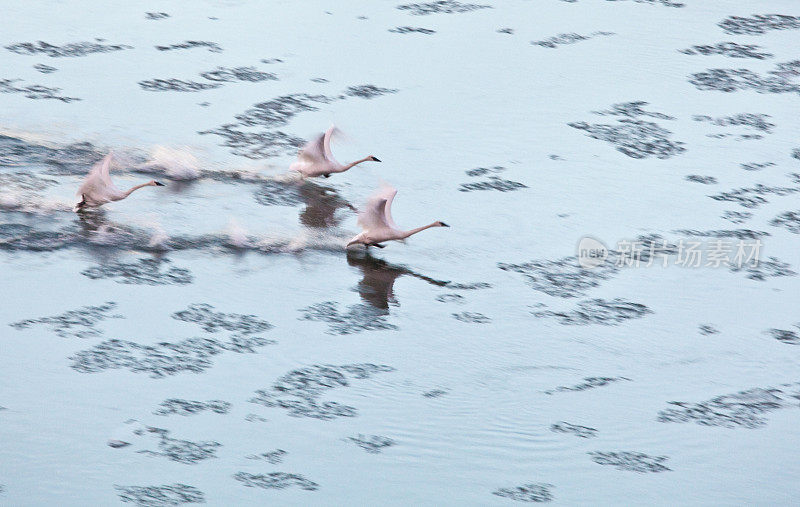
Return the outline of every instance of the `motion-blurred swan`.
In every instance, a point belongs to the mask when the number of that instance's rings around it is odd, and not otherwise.
[[[367,247],[372,246],[383,248],[382,242],[393,240],[403,240],[423,230],[434,227],[449,227],[448,225],[440,221],[406,231],[400,230],[391,217],[391,205],[398,190],[391,187],[385,186],[378,191],[370,198],[365,207],[359,214],[358,223],[362,228],[363,232],[354,237],[347,245],[347,247],[358,244],[363,244]]]
[[[79,211],[89,207],[97,207],[109,202],[121,200],[127,197],[133,192],[141,188],[149,186],[165,186],[154,180],[133,187],[125,191],[118,189],[111,180],[110,175],[110,166],[112,159],[112,154],[109,153],[102,161],[93,166],[76,194],[81,197],[81,201],[75,205],[74,211]]]
[[[380,160],[373,156],[368,156],[345,165],[340,164],[334,157],[331,151],[330,144],[331,137],[337,130],[333,125],[327,131],[305,145],[299,152],[297,161],[290,166],[290,170],[299,172],[304,177],[315,177],[320,176],[329,177],[331,173],[339,173],[344,172],[356,165],[366,161],[371,161],[380,162]]]

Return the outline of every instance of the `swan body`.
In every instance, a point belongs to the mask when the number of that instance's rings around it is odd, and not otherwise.
[[[333,156],[330,145],[331,138],[337,130],[333,125],[324,133],[319,135],[313,140],[307,143],[300,151],[298,155],[297,161],[290,165],[290,170],[299,172],[305,178],[322,176],[327,178],[333,173],[339,173],[347,171],[354,166],[363,162],[370,161],[380,162],[380,160],[373,156],[368,156],[348,164],[344,165],[340,164]]]
[[[115,186],[110,177],[110,169],[112,158],[112,154],[108,154],[104,159],[93,166],[78,190],[76,194],[82,198],[75,206],[74,211],[79,211],[88,208],[101,206],[107,203],[124,199],[138,189],[148,186],[164,186],[163,184],[154,180],[135,186],[125,191],[121,190]]]
[[[368,201],[365,207],[359,214],[357,223],[362,227],[363,232],[354,237],[347,245],[347,247],[359,244],[368,246],[385,247],[380,243],[393,240],[401,241],[423,230],[434,227],[449,227],[448,225],[440,221],[405,231],[400,229],[394,222],[391,215],[391,206],[397,192],[394,188],[386,186],[377,191]]]

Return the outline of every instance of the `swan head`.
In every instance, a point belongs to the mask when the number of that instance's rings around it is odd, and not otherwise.
[[[149,182],[150,185],[155,186],[164,186],[166,185],[162,183],[154,180],[153,180]]]
[[[378,162],[382,162],[377,157],[373,156],[369,156],[369,160],[371,161]]]
[[[449,225],[441,221],[437,221],[436,223],[435,221],[435,226],[440,227],[450,227]]]

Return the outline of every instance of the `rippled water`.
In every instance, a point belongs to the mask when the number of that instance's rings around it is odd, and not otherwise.
[[[800,168],[797,107],[800,102],[800,9],[790,0],[755,2],[556,0],[493,2],[180,2],[119,5],[42,1],[4,4],[0,56],[0,288],[5,297],[0,309],[0,505],[174,505],[206,502],[211,505],[511,505],[514,501],[576,505],[630,504],[766,505],[797,504],[800,317],[797,313]],[[404,229],[442,219],[452,228],[430,230],[381,250],[346,252],[344,246],[357,231],[356,211],[383,181],[398,188],[393,217]],[[301,181],[286,172],[300,144],[333,123],[346,134],[332,148],[340,162],[373,155],[381,159],[327,179]],[[155,177],[168,184],[79,216],[70,211],[80,179],[111,149],[118,164],[112,176],[122,189]],[[763,244],[758,266],[681,267],[674,264],[684,241],[757,240]],[[586,235],[609,245],[607,262],[591,270],[577,265],[576,244]],[[651,246],[651,267],[626,266],[620,240]]]

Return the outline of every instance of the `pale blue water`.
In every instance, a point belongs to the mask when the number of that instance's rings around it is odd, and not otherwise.
[[[513,505],[516,500],[567,505],[795,505],[800,497],[796,481],[800,385],[798,292],[798,131],[800,12],[795,2],[667,1],[542,0],[438,4],[438,12],[422,15],[395,2],[153,2],[111,6],[94,2],[4,2],[0,39],[0,294],[0,505],[173,505],[203,501],[210,505]],[[614,248],[617,242],[655,235],[666,241],[760,239],[762,264],[750,271],[705,267],[668,266],[579,269],[575,246],[587,234]],[[345,253],[344,244],[358,232],[355,211],[383,181],[399,188],[392,215],[404,229],[440,220],[452,225],[365,252]],[[383,161],[303,184],[285,175],[299,144],[334,123],[346,134],[332,148],[340,162],[374,154]],[[122,189],[155,177],[165,183],[81,218],[69,210],[82,176],[111,149],[116,155],[115,181]]]

